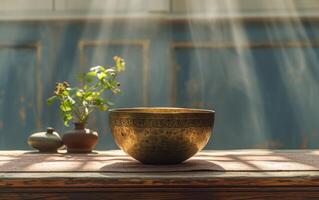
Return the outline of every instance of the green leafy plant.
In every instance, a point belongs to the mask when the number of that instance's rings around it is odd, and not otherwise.
[[[90,68],[89,72],[85,73],[81,76],[82,87],[71,87],[68,82],[56,83],[55,91],[53,96],[46,100],[49,105],[58,100],[60,104],[59,108],[61,112],[65,126],[68,126],[69,121],[72,120],[77,123],[86,123],[90,114],[96,109],[103,111],[109,110],[109,107],[113,105],[109,100],[110,95],[108,98],[106,94],[109,90],[112,94],[116,94],[120,92],[119,88],[120,84],[116,80],[119,73],[125,70],[125,61],[121,57],[115,56],[114,57],[115,66],[111,66],[107,68],[101,66],[97,66]]]

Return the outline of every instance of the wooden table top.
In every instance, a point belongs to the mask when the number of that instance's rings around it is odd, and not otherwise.
[[[39,154],[23,151],[0,151],[0,187],[6,188],[15,187],[27,188],[34,187],[92,187],[104,188],[147,187],[209,187],[278,186],[319,186],[319,150],[253,150],[231,150],[223,151],[217,150],[203,151],[195,156],[189,161],[192,165],[186,163],[178,166],[145,166],[138,163],[126,156],[121,151],[100,151],[93,154]],[[129,164],[119,165],[114,165],[110,168],[104,166],[109,163],[120,163],[126,162]]]

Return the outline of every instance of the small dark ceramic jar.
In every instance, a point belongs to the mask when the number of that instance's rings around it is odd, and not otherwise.
[[[28,139],[28,144],[34,148],[40,150],[38,151],[46,153],[49,152],[57,152],[57,150],[63,146],[62,140],[58,133],[54,131],[54,129],[50,127],[48,127],[46,132],[40,132],[32,134]]]
[[[98,141],[98,133],[89,129],[86,129],[84,123],[74,123],[75,127],[74,130],[69,131],[64,134],[62,138],[64,144],[66,145],[68,154],[69,153],[88,153],[92,152]]]

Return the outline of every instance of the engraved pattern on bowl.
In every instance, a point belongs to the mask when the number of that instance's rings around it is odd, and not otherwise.
[[[188,159],[202,149],[207,143],[211,135],[214,121],[214,112],[209,110],[178,108],[132,108],[130,109],[114,109],[110,111],[110,124],[113,136],[117,144],[121,149],[134,158],[145,164],[175,164],[180,163]]]

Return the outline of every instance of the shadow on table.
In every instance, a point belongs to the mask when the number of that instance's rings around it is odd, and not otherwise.
[[[189,160],[184,162],[184,163],[172,165],[146,165],[139,162],[135,160],[128,160],[126,161],[122,160],[114,161],[113,163],[107,164],[100,168],[101,173],[102,172],[125,172],[129,173],[134,172],[134,173],[153,172],[180,172],[203,171],[217,171],[221,172],[225,171],[225,169],[219,165],[216,164],[205,160],[193,159]]]

